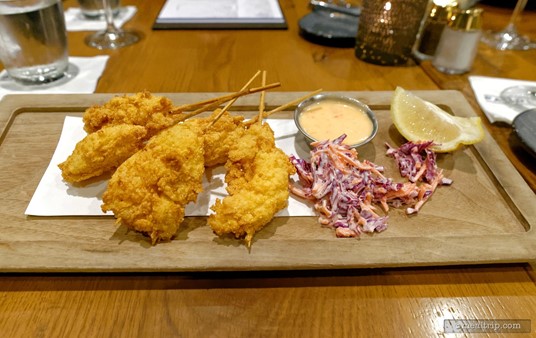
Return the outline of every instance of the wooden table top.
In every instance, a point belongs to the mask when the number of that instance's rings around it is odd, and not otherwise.
[[[3,274],[0,279],[0,329],[4,337],[74,337],[267,336],[413,336],[418,337],[443,336],[444,319],[536,320],[536,276],[530,263],[501,265],[355,270],[279,272],[226,272],[138,274]],[[468,75],[448,76],[437,72],[429,63],[408,67],[385,67],[368,64],[356,59],[351,48],[332,48],[312,44],[299,37],[297,20],[309,12],[306,0],[282,0],[281,4],[289,26],[288,30],[150,30],[164,0],[142,1],[123,0],[124,5],[138,5],[138,13],[124,27],[142,32],[144,38],[138,44],[115,51],[97,51],[84,45],[83,40],[88,32],[69,32],[69,51],[72,56],[111,55],[96,89],[97,93],[130,93],[145,89],[154,92],[213,92],[236,91],[258,69],[268,70],[268,80],[281,82],[281,91],[344,90],[393,90],[397,85],[412,90],[456,89],[462,91],[502,149],[532,188],[536,189],[536,161],[511,141],[511,128],[503,125],[490,125],[478,106],[467,79],[470,74],[530,80],[536,80],[536,51],[496,51],[481,44],[473,69]],[[485,6],[484,27],[497,30],[505,26],[512,10]],[[519,30],[536,40],[536,12],[525,11]],[[65,7],[76,6],[75,0],[66,0]]]

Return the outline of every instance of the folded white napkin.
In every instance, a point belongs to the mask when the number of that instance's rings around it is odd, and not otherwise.
[[[24,86],[16,82],[10,78],[4,69],[0,74],[0,99],[7,94],[39,94],[54,93],[58,94],[73,93],[94,93],[98,81],[106,65],[109,56],[104,55],[93,57],[69,57],[69,66],[65,76],[55,82],[40,85]]]
[[[107,27],[104,19],[89,19],[84,16],[81,12],[80,8],[74,8],[70,7],[65,12],[65,18],[67,31],[96,31],[103,30]],[[123,7],[120,7],[119,12],[114,18],[114,22],[117,27],[121,27],[122,25],[133,17],[137,11],[137,8],[134,6],[127,6]]]
[[[62,178],[58,164],[64,161],[72,152],[77,142],[86,136],[83,126],[82,118],[78,117],[66,116],[58,145],[48,166],[25,212],[26,215],[43,216],[101,216],[105,215],[100,208],[102,204],[102,195],[106,189],[107,181],[97,181],[83,187],[77,187],[65,182]],[[227,195],[224,181],[225,169],[221,166],[212,170],[210,183],[204,176],[203,185],[203,192],[198,195],[197,203],[188,204],[185,211],[187,216],[204,216],[211,213],[210,206],[214,204],[216,198],[222,198]],[[303,138],[296,140],[295,136],[298,132],[293,120],[289,119],[267,119],[274,132],[276,140],[276,145],[288,154],[293,154],[303,158],[307,156],[309,149]],[[306,203],[291,196],[289,200],[288,207],[280,211],[276,216],[314,216],[315,213],[311,205]],[[112,215],[109,211],[106,215]]]
[[[478,102],[481,108],[491,123],[498,122],[504,122],[510,124],[512,124],[514,118],[524,110],[531,107],[521,107],[508,105],[500,102],[500,95],[502,91],[509,87],[519,85],[536,86],[536,82],[510,79],[479,76],[469,76],[469,81]],[[497,102],[493,102],[494,97]]]

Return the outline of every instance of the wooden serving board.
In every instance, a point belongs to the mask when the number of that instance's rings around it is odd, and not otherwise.
[[[186,271],[326,269],[525,262],[536,259],[536,197],[488,134],[483,142],[455,152],[438,156],[438,164],[454,182],[452,186],[439,188],[416,216],[407,216],[401,208],[389,211],[389,226],[386,231],[353,239],[336,238],[333,230],[321,227],[315,217],[290,217],[276,218],[255,236],[251,249],[247,249],[243,242],[232,238],[220,238],[213,234],[203,217],[187,218],[174,241],[151,246],[147,238],[122,226],[116,226],[113,217],[28,217],[24,212],[53,154],[66,115],[81,116],[85,108],[108,100],[113,94],[76,95],[28,95],[6,96],[0,104],[0,272],[49,272]],[[392,124],[388,113],[392,92],[345,92],[369,105],[378,117],[380,129],[372,143],[359,149],[360,157],[385,166],[387,175],[401,181],[393,160],[385,156],[385,141],[397,146],[405,142]],[[441,106],[459,116],[473,116],[474,112],[461,93],[454,91],[416,91],[417,95]],[[177,105],[213,97],[222,93],[165,94]],[[257,108],[258,96],[248,96],[236,102],[233,109],[241,114],[253,114]],[[266,97],[269,109],[299,97],[305,93],[270,93]],[[292,108],[279,114],[277,118],[292,118]],[[307,156],[308,149],[303,149],[301,156]]]

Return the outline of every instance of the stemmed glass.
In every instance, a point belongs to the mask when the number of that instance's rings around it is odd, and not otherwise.
[[[536,48],[536,43],[530,41],[530,39],[525,36],[520,35],[517,31],[516,24],[520,17],[526,5],[528,0],[518,0],[512,15],[506,27],[501,32],[487,32],[483,35],[482,40],[485,43],[499,50],[527,50],[532,48]]]
[[[109,0],[102,0],[105,14],[106,28],[104,31],[100,31],[86,37],[85,41],[87,45],[96,48],[100,50],[105,49],[115,49],[127,46],[135,43],[139,41],[139,35],[133,32],[123,30],[116,27],[113,21],[113,11]]]

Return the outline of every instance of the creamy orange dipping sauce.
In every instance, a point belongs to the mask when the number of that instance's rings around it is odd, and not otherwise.
[[[348,135],[344,143],[350,145],[358,143],[366,139],[373,131],[373,123],[365,112],[359,108],[338,100],[327,100],[314,103],[309,106],[305,107],[299,117],[300,126],[311,136],[318,140],[333,140],[344,134]]]

